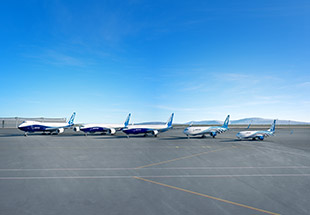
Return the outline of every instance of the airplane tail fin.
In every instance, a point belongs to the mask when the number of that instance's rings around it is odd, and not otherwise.
[[[174,114],[175,113],[172,113],[169,119],[166,124],[168,126],[166,127],[171,127],[172,125]]]
[[[267,130],[271,132],[274,133],[275,129],[276,120],[274,120],[269,130]]]
[[[230,115],[228,115],[225,120],[223,124],[223,127],[226,128],[227,128],[229,123]]]
[[[253,119],[248,126],[247,129],[249,129],[253,121]]]
[[[124,123],[124,127],[127,127],[129,123],[131,115],[131,113],[129,113],[127,117],[127,118]]]
[[[74,121],[76,113],[74,112],[68,122],[69,125],[73,125],[74,123]]]

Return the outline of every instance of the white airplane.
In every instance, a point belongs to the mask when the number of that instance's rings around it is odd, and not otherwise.
[[[21,123],[17,128],[25,132],[25,134],[23,135],[27,136],[29,132],[30,133],[39,132],[43,132],[44,135],[46,131],[47,132],[50,134],[54,133],[56,134],[63,133],[65,129],[65,128],[69,128],[74,125],[74,120],[76,113],[74,112],[71,117],[67,123],[63,123],[47,122],[29,121],[25,121]]]
[[[173,112],[165,125],[143,124],[144,125],[130,125],[126,128],[122,130],[125,134],[126,133],[128,138],[129,138],[129,134],[144,134],[144,136],[147,136],[148,133],[150,133],[154,135],[156,138],[159,133],[160,132],[164,132],[172,128],[172,123],[174,115],[174,113]]]
[[[255,139],[264,140],[264,137],[273,136],[274,132],[275,132],[275,128],[276,120],[274,120],[270,128],[266,131],[247,131],[249,130],[238,132],[240,133],[236,134],[237,138],[241,140],[242,139],[250,139],[257,140]]]
[[[124,124],[87,124],[80,127],[75,127],[74,130],[77,131],[81,131],[85,132],[86,137],[88,133],[93,133],[100,132],[104,134],[108,133],[109,134],[114,135],[116,132],[121,130],[127,127],[129,123],[131,115],[131,113],[130,112]]]
[[[228,127],[230,115],[228,115],[225,120],[223,124],[223,126],[208,126],[210,127],[202,126],[194,126],[190,125],[190,126],[184,129],[183,133],[189,138],[189,136],[193,136],[202,135],[202,137],[205,137],[205,134],[208,134],[214,138],[215,138],[216,135],[224,132],[230,129]]]

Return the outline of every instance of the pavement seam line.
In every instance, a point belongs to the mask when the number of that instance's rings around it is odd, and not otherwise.
[[[310,177],[310,174],[263,174],[257,175],[258,174],[254,175],[162,175],[158,176],[154,175],[144,175],[138,177],[144,178],[222,178],[243,177]],[[106,176],[102,175],[100,176],[16,176],[0,177],[0,180],[24,180],[45,179],[113,179],[128,178],[137,177],[137,176],[128,175],[112,176]]]
[[[168,167],[148,168],[149,169],[156,169],[156,170],[160,169],[167,170],[171,169],[176,170],[180,169],[183,170],[211,170],[242,169],[309,169],[310,167],[310,166],[203,166],[201,167]],[[137,169],[135,167],[121,168],[116,168],[110,167],[112,168],[107,168],[101,167],[103,168],[57,168],[37,169],[7,169],[0,169],[0,172],[7,172],[28,171],[112,171],[129,170],[133,170]]]
[[[144,181],[159,185],[173,189],[189,193],[200,196],[215,200],[238,206],[245,208],[246,208],[269,214],[276,215],[280,215],[280,214],[272,212],[246,205],[234,202],[216,197],[200,193],[185,189],[178,187],[173,186],[171,185],[165,184],[147,179],[135,176],[133,178]]]
[[[152,163],[147,165],[136,167],[136,169],[139,169],[148,167],[158,165],[169,163],[174,161],[181,160],[197,156],[209,153],[223,150],[229,148],[233,148],[231,147],[225,147],[223,148],[210,151],[208,151],[200,153],[190,155],[186,156],[180,157],[173,159],[168,160],[155,163]]]

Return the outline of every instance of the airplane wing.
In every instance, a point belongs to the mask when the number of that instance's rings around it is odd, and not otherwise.
[[[269,133],[270,132],[259,132],[257,133],[256,133],[252,136],[255,138],[260,138],[258,139],[262,140],[265,138],[263,137],[267,137],[273,134]]]
[[[226,129],[221,127],[217,128],[209,129],[205,132],[212,133],[222,133],[226,131]]]

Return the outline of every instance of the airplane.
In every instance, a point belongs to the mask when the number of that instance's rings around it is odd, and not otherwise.
[[[151,124],[137,125],[130,125],[126,128],[122,130],[125,134],[126,133],[128,138],[129,138],[129,134],[144,134],[144,136],[147,136],[148,132],[156,137],[160,132],[164,132],[172,128],[172,123],[174,115],[174,113],[173,112],[165,125],[155,125]]]
[[[189,136],[193,136],[202,135],[202,137],[205,137],[205,134],[210,134],[214,139],[216,135],[224,132],[230,129],[228,127],[230,115],[228,115],[225,120],[222,126],[208,126],[210,127],[202,126],[192,126],[192,124],[188,127],[184,129],[183,133],[189,138]]]
[[[121,130],[127,127],[129,123],[131,115],[131,113],[129,113],[127,118],[124,123],[125,124],[87,124],[80,127],[75,127],[74,130],[77,131],[81,131],[85,132],[85,136],[87,136],[88,133],[93,133],[100,132],[104,134],[108,133],[109,134],[114,135],[116,132]]]
[[[275,128],[276,120],[274,120],[270,128],[266,131],[251,131],[245,130],[247,131],[242,131],[236,134],[237,138],[241,140],[242,139],[249,139],[256,140],[256,139],[260,140],[264,140],[264,137],[273,136],[274,132],[275,132]]]
[[[44,135],[46,131],[50,133],[48,134],[52,134],[54,132],[56,134],[63,133],[65,129],[65,128],[69,128],[74,125],[74,120],[76,113],[74,112],[71,117],[67,123],[45,122],[31,121],[25,121],[21,123],[17,128],[25,132],[23,136],[27,136],[29,132],[30,133],[39,132],[43,132]]]

